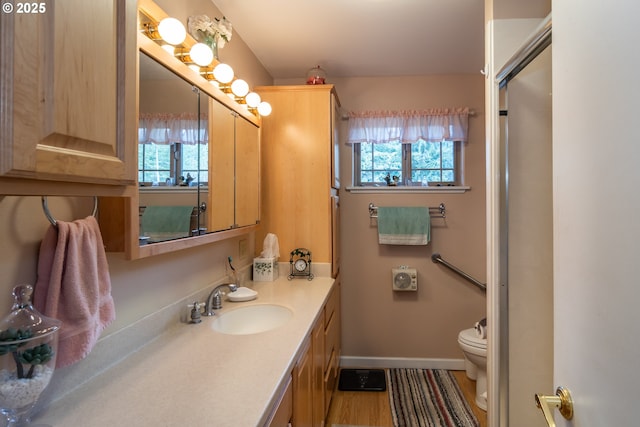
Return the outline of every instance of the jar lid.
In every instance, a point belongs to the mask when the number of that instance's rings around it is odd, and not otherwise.
[[[43,315],[33,307],[31,300],[34,288],[30,285],[18,285],[13,288],[14,303],[10,313],[0,321],[0,341],[24,341],[33,340],[56,332],[60,327],[63,322]]]

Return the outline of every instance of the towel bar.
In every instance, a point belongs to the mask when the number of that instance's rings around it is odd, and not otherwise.
[[[48,207],[47,199],[46,195],[41,197],[43,210],[45,215],[49,221],[54,227],[58,225],[56,220],[51,213]],[[97,213],[98,207],[98,200],[97,196],[94,196],[94,206],[91,215],[95,217]]]
[[[440,218],[446,218],[446,209],[444,203],[440,203],[439,207],[429,207],[429,212],[430,210],[431,217]],[[377,218],[377,209],[379,208],[372,203],[370,203],[368,207],[369,213],[370,218]],[[432,211],[436,213],[435,215],[431,214]]]

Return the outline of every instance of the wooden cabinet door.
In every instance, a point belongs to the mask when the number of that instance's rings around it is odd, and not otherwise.
[[[324,378],[325,374],[324,351],[324,310],[323,310],[312,331],[313,372],[312,384],[313,396],[313,427],[323,427],[326,415],[325,408]]]
[[[0,65],[2,69],[0,85],[2,109],[0,124],[0,176],[75,182],[110,184],[135,184],[137,166],[135,161],[136,139],[136,18],[137,2],[133,0],[50,0],[39,3],[41,13],[0,13]]]
[[[213,232],[233,228],[254,225],[259,222],[260,150],[259,128],[247,120],[233,112],[215,100],[210,100],[210,136],[209,158],[210,171],[209,188],[210,192],[209,213],[209,223]]]
[[[333,152],[331,122],[331,97],[334,90],[332,85],[299,85],[295,86],[276,86],[255,88],[261,97],[272,105],[273,113],[262,122],[262,183],[263,195],[261,228],[256,235],[256,241],[261,241],[268,232],[278,235],[280,246],[286,248],[307,247],[312,249],[314,262],[331,263],[331,225],[329,197],[331,191],[332,173],[331,161]]]
[[[234,184],[235,165],[234,161],[234,117],[231,111],[225,106],[213,99],[209,100],[209,119],[210,123],[209,134],[209,201],[207,209],[209,231],[218,231],[233,228],[235,223],[234,218],[235,207]]]
[[[270,418],[265,427],[291,427],[290,420],[291,422],[293,408],[292,393],[292,380],[290,378],[277,407]]]
[[[293,427],[313,427],[313,382],[312,367],[313,363],[310,342],[307,340],[305,349],[294,369],[293,374]]]
[[[257,224],[260,219],[260,197],[259,193],[260,187],[260,151],[259,128],[242,117],[238,116],[235,121],[235,176],[236,194],[235,198],[236,202],[236,225],[240,227]]]

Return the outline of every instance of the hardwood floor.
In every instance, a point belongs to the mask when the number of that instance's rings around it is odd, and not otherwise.
[[[349,424],[361,426],[393,427],[388,392],[366,391],[343,391],[337,390],[333,395],[326,426],[330,427],[334,424]]]
[[[326,426],[330,427],[334,424],[348,424],[360,426],[393,427],[388,391],[381,392],[367,391],[344,391],[336,390],[332,399]],[[467,378],[464,371],[452,371],[463,393],[479,422],[479,427],[487,427],[486,413],[475,405],[475,382]]]

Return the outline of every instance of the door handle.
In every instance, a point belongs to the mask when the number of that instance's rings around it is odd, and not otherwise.
[[[546,421],[549,427],[554,427],[556,426],[553,415],[552,409],[554,407],[558,408],[560,413],[565,419],[570,420],[573,418],[573,403],[571,395],[568,389],[561,386],[556,389],[556,394],[552,396],[537,394],[535,394],[535,400],[538,408],[542,410]]]

